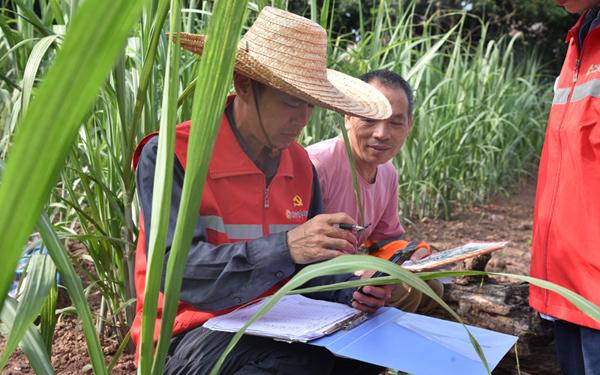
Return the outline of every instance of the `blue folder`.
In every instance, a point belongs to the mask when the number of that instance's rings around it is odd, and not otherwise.
[[[464,326],[458,323],[406,312],[393,308],[386,307],[380,309],[361,324],[349,330],[342,330],[307,343],[325,347],[337,356],[346,357],[417,375],[424,374],[487,374],[485,367],[472,346]],[[515,344],[517,337],[472,326],[466,326],[479,343],[487,360],[490,370],[494,368],[511,347]]]

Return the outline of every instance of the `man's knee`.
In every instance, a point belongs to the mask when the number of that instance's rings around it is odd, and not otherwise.
[[[392,295],[392,301],[389,305],[404,311],[413,313],[416,312],[423,314],[431,313],[439,304],[428,296],[423,294],[415,289],[404,284],[400,284],[394,291]],[[439,297],[443,297],[443,284],[438,280],[434,280],[426,281],[429,286]]]
[[[334,355],[324,348],[307,344],[295,343],[291,344],[279,342],[271,340],[268,351],[262,353],[261,357],[256,359],[246,358],[237,370],[233,373],[237,375],[264,374],[298,375],[302,374],[313,375],[329,374],[334,365],[335,359]]]

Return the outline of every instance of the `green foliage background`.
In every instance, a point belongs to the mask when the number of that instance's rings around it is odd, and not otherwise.
[[[459,10],[464,11],[473,18],[468,19],[465,29],[477,40],[481,35],[481,26],[476,17],[490,24],[486,37],[493,39],[511,37],[520,32],[521,36],[515,47],[518,54],[523,54],[535,48],[544,62],[544,68],[553,74],[558,74],[566,48],[565,39],[566,33],[576,20],[578,16],[569,14],[560,7],[556,6],[555,0],[417,0],[414,16],[418,18],[422,18],[431,13]],[[332,31],[340,33],[348,33],[358,29],[362,18],[363,22],[369,24],[371,18],[376,18],[378,0],[336,0],[335,4],[336,12]],[[289,3],[290,9],[296,12],[304,12],[307,7],[305,2],[301,0],[294,0]],[[457,17],[439,19],[439,27],[446,30],[457,22]],[[392,8],[397,4],[407,6],[408,1],[396,0],[388,2]],[[362,14],[359,7],[363,9]]]

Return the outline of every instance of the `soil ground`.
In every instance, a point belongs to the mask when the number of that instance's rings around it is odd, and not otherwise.
[[[503,196],[491,199],[489,203],[456,212],[449,220],[429,219],[406,225],[408,239],[424,239],[437,249],[447,249],[464,243],[470,240],[483,241],[510,241],[509,248],[495,252],[487,267],[487,271],[500,271],[528,275],[529,269],[534,190],[533,184],[522,186],[519,193],[508,198]],[[85,343],[80,326],[74,316],[63,316],[57,324],[52,355],[52,362],[57,374],[80,374],[91,373]],[[22,352],[18,351],[12,355],[2,374],[29,374],[34,373]],[[130,374],[135,372],[132,354],[122,355],[112,374]],[[108,364],[117,349],[117,341],[105,340],[103,344]],[[5,340],[0,338],[0,350],[4,347]]]
[[[410,239],[424,239],[435,249],[442,250],[458,246],[470,241],[509,241],[508,247],[494,253],[485,270],[527,275],[529,271],[532,227],[533,209],[535,190],[534,184],[530,183],[521,187],[518,193],[509,197],[500,196],[492,199],[486,204],[459,211],[453,214],[449,220],[435,219],[426,219],[420,222],[406,225],[406,237]]]

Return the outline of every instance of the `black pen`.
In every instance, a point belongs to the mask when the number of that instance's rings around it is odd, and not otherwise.
[[[339,228],[341,229],[359,232],[360,231],[367,229],[369,225],[365,226],[361,226],[356,224],[340,223],[338,224],[333,224],[333,227]]]

